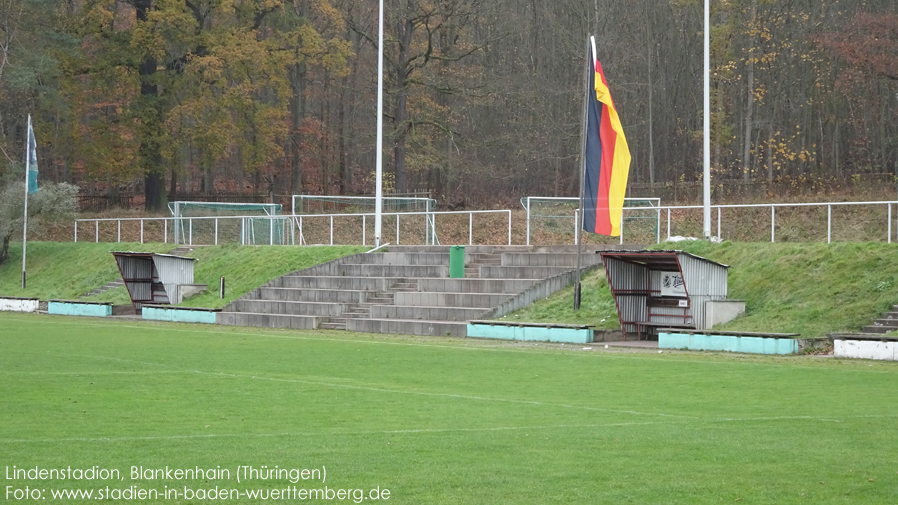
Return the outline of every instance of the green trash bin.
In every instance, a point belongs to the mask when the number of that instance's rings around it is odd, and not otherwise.
[[[465,248],[464,246],[457,245],[450,247],[450,255],[449,278],[464,278],[465,274],[464,270],[465,266],[464,252]]]

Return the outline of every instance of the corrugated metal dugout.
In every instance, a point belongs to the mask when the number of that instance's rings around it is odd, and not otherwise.
[[[725,300],[727,296],[727,266],[683,251],[644,251],[606,252],[601,254],[609,286],[615,301],[622,330],[627,333],[652,334],[658,327],[675,327],[705,329],[706,302],[710,300]]]
[[[194,258],[163,254],[135,252],[112,252],[116,261],[129,295],[136,310],[140,311],[144,303],[162,304],[179,303],[179,285],[192,285],[194,280]]]

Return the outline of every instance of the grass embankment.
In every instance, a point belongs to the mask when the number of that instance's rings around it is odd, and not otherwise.
[[[390,489],[389,504],[772,503],[895,503],[896,459],[890,440],[896,438],[894,388],[898,370],[892,363],[696,353],[621,353],[594,349],[462,339],[368,335],[323,331],[290,331],[177,324],[134,323],[42,315],[0,314],[0,453],[9,468],[118,468],[122,480],[6,480],[7,493],[35,487],[47,496],[64,488],[94,493],[91,498],[63,499],[56,503],[95,503],[124,489],[157,490],[159,498],[146,503],[216,503],[183,495],[185,490],[239,489],[230,503],[266,503],[265,499],[247,497],[246,490],[273,492],[285,489],[365,489]],[[239,465],[285,469],[326,468],[326,477],[289,482],[285,476],[236,480]],[[131,466],[155,469],[229,469],[230,478],[135,479]]]
[[[43,299],[75,299],[91,290],[121,278],[113,256],[108,252],[115,250],[167,253],[176,247],[172,244],[106,243],[75,243],[29,242],[27,261],[28,282],[26,291],[21,290],[21,245],[11,245],[10,260],[0,266],[0,295],[9,296],[36,297]],[[222,245],[218,246],[198,247],[189,255],[198,259],[195,265],[194,283],[209,285],[209,292],[186,300],[182,305],[200,307],[220,307],[278,276],[368,249],[360,246],[304,247]],[[120,287],[95,296],[87,297],[84,301],[130,303],[126,288]],[[218,285],[221,276],[226,278],[226,298],[219,300]]]
[[[746,315],[714,328],[720,330],[797,333],[807,337],[822,336],[829,332],[858,330],[898,301],[898,245],[878,243],[793,244],[733,243],[713,244],[698,241],[660,244],[657,249],[680,249],[730,266],[728,280],[729,298],[746,300]],[[600,328],[619,328],[613,300],[603,272],[588,275],[584,282],[581,311],[575,313],[572,308],[573,286],[561,291],[549,298],[508,316],[505,320],[592,324]]]
[[[0,266],[0,296],[33,297],[44,299],[75,299],[89,291],[121,278],[113,256],[108,252],[113,251],[140,251],[166,253],[175,247],[170,244],[107,243],[63,243],[55,242],[29,241],[27,246],[26,269],[27,275],[26,290],[21,289],[22,243],[10,243],[9,259]],[[89,301],[110,301],[91,296]],[[123,294],[127,301],[127,293]]]

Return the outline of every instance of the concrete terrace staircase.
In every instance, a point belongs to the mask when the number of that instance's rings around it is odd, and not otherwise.
[[[893,305],[891,311],[884,312],[881,317],[873,320],[873,324],[863,327],[862,330],[865,333],[880,335],[892,331],[898,331],[898,305]]]
[[[496,318],[523,307],[575,282],[576,246],[467,246],[465,253],[465,279],[449,279],[449,252],[446,246],[392,246],[385,252],[352,255],[280,277],[229,304],[217,316],[217,323],[229,325],[305,329],[336,329],[370,333],[387,333],[421,335],[466,336],[467,320]],[[602,265],[597,247],[584,247],[583,267],[590,270]]]

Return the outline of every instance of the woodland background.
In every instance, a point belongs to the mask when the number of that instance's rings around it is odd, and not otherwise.
[[[167,199],[203,196],[213,200],[296,194],[372,194],[374,190],[378,0],[0,0],[0,147],[5,155],[0,178],[20,178],[26,118],[31,113],[35,122],[41,180],[77,183],[83,196],[161,211]],[[632,151],[629,196],[690,197],[702,178],[702,2],[694,0],[385,0],[385,190],[430,193],[444,209],[505,207],[521,196],[576,196],[586,33],[597,33],[597,49]],[[863,181],[894,189],[898,167],[898,5],[892,0],[712,0],[712,178],[717,198],[817,194]]]

